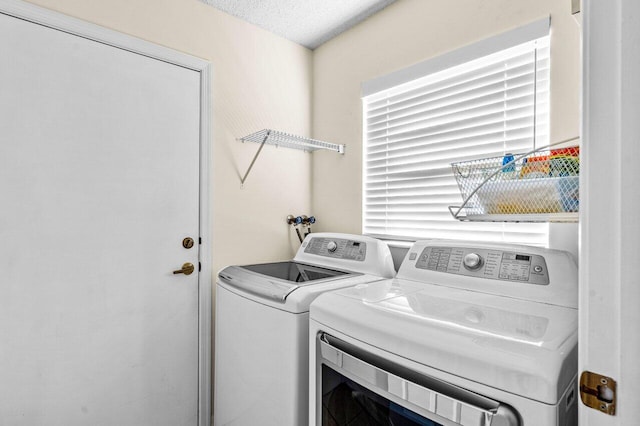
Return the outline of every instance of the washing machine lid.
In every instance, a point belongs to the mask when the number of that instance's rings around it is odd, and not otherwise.
[[[400,356],[469,380],[549,404],[556,404],[577,373],[577,343],[578,317],[576,309],[400,279],[390,279],[324,294],[311,304],[310,318],[334,330]]]
[[[338,279],[357,276],[362,274],[339,270],[335,270],[317,266],[290,261],[226,267],[218,275],[221,282],[234,289],[283,303],[292,292],[302,287],[314,284],[323,283]]]
[[[348,274],[344,271],[333,270],[321,267],[299,263],[291,261],[280,262],[257,264],[241,266],[244,269],[273,278],[284,280],[299,285],[305,285],[303,283],[308,283],[313,281],[335,277]]]

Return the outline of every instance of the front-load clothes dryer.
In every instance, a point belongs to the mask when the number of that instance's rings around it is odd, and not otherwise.
[[[246,425],[301,426],[308,422],[308,317],[309,304],[319,295],[325,292],[392,277],[395,271],[388,246],[379,240],[362,236],[328,233],[314,233],[307,236],[292,261],[228,267],[219,272],[216,296],[214,422],[216,426],[229,425]]]
[[[310,306],[310,424],[342,426],[356,424],[450,426],[577,426],[578,279],[576,262],[569,253],[534,247],[430,240],[416,242],[408,252],[395,278],[366,284],[321,295]]]

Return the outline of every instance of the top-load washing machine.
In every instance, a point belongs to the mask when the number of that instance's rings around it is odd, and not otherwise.
[[[407,254],[395,278],[362,285],[322,295],[310,305],[310,424],[339,426],[351,424],[453,426],[577,426],[578,287],[577,266],[572,256],[565,252],[532,247],[431,240],[415,243]]]
[[[393,277],[395,272],[390,252],[387,245],[378,240],[362,236],[330,233],[316,233],[307,235],[293,261],[227,267],[219,272],[216,296],[214,425],[247,425],[302,426],[308,422],[308,312],[311,301],[324,292]]]

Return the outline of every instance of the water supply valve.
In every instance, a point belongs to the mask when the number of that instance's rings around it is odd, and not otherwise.
[[[311,233],[311,224],[316,223],[316,217],[312,216],[307,217],[306,215],[302,215],[298,216],[288,215],[286,219],[286,223],[294,227],[297,235],[301,243],[303,242],[304,238]],[[299,229],[300,224],[306,229],[303,237]]]

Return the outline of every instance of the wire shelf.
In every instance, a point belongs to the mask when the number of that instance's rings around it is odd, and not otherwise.
[[[259,143],[260,145],[247,170],[243,177],[240,178],[242,186],[245,182],[259,155],[265,145],[271,145],[302,150],[310,152],[322,149],[329,150],[344,154],[345,150],[345,145],[341,144],[336,144],[309,138],[294,135],[269,129],[264,129],[259,131],[238,139],[243,142],[250,142]]]
[[[462,206],[450,206],[449,209],[454,218],[459,220],[525,222],[574,222],[578,221],[579,199],[579,147],[551,148],[550,146],[523,154],[508,154],[503,157],[487,158],[451,164],[463,201]]]
[[[282,132],[269,129],[264,129],[239,139],[244,142],[252,142],[289,148],[302,150],[310,152],[322,149],[334,151],[340,153],[344,153],[345,145],[331,143],[319,140],[299,136]]]

